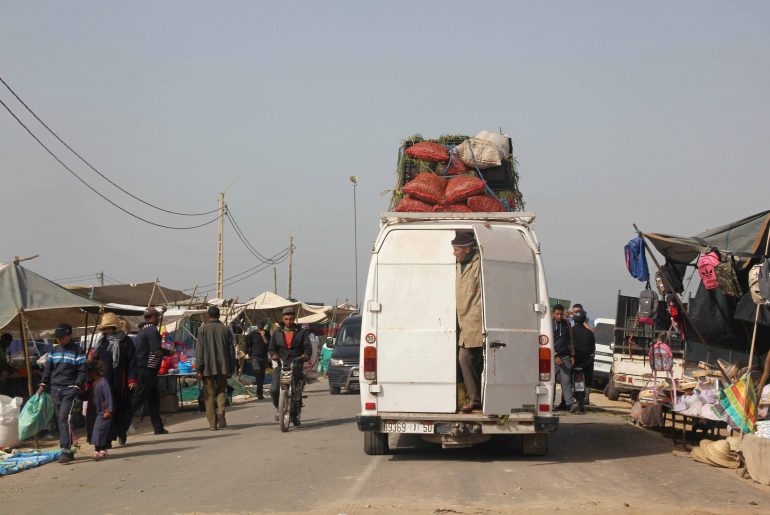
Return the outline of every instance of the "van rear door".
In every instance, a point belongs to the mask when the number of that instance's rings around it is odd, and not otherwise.
[[[456,409],[456,330],[455,263],[451,245],[454,230],[395,229],[387,233],[376,254],[376,289],[374,297],[380,311],[376,317],[377,359],[377,381],[380,386],[378,410],[384,412],[454,413]]]
[[[510,226],[476,224],[474,228],[480,250],[483,290],[483,311],[486,336],[485,349],[485,387],[483,391],[483,414],[488,415],[503,415],[524,409],[535,410],[536,394],[535,390],[538,383],[538,319],[533,307],[538,301],[536,282],[537,274],[533,252],[520,230]]]

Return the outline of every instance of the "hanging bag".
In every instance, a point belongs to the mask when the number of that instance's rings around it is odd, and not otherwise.
[[[650,283],[648,282],[645,290],[642,291],[639,296],[639,323],[650,325],[654,325],[654,320],[657,314],[657,307],[659,299],[657,293],[651,289]]]
[[[770,301],[770,258],[765,257],[761,263],[758,275],[758,286],[760,295],[764,302]]]
[[[757,264],[752,267],[749,272],[748,277],[748,285],[751,296],[755,304],[764,304],[766,299],[763,298],[759,287],[759,279],[761,267],[761,264]]]
[[[646,259],[644,242],[641,237],[636,237],[629,241],[624,248],[625,257],[627,269],[632,276],[640,281],[647,282],[650,278],[649,270]]]
[[[727,258],[715,267],[714,269],[718,285],[722,292],[731,297],[738,298],[742,295],[743,292],[737,277],[733,263],[731,258]]]
[[[715,251],[711,250],[710,251],[700,256],[697,262],[697,268],[703,284],[707,290],[713,290],[719,287],[715,271],[715,267],[721,262],[718,255]]]

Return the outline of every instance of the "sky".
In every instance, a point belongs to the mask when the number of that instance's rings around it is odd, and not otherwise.
[[[67,2],[11,0],[0,3],[0,75],[51,128],[109,178],[143,200],[177,212],[202,212],[217,208],[217,194],[232,181],[225,198],[237,223],[258,252],[269,257],[286,249],[290,235],[296,240],[292,295],[307,301],[355,301],[353,192],[349,177],[356,174],[359,297],[363,295],[370,250],[395,182],[397,152],[401,139],[417,132],[427,137],[501,129],[512,137],[528,212],[534,211],[551,296],[583,303],[592,317],[614,317],[616,293],[637,294],[644,286],[626,273],[622,247],[634,235],[633,222],[643,231],[690,235],[769,208],[767,154],[770,131],[770,3],[749,1],[399,2]],[[217,224],[192,230],[167,230],[133,219],[94,194],[42,150],[5,110],[0,109],[0,176],[3,180],[0,261],[40,254],[26,266],[52,279],[106,272],[109,281],[142,282],[159,278],[163,285],[182,289],[216,282]],[[212,218],[173,216],[140,204],[99,178],[59,145],[1,85],[0,97],[70,167],[110,199],[136,215],[167,226],[196,225]],[[259,264],[225,223],[224,274],[227,278]],[[225,288],[225,296],[244,300],[273,287],[272,267]],[[287,295],[287,262],[277,265],[278,294]]]

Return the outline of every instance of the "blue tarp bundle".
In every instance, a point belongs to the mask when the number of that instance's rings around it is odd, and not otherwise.
[[[54,451],[44,451],[22,452],[13,454],[7,457],[0,462],[0,476],[13,474],[27,469],[34,468],[39,466],[59,459],[62,450],[56,450]]]

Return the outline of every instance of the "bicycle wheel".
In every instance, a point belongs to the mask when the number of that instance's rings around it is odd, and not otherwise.
[[[281,387],[279,395],[279,407],[278,411],[280,424],[280,428],[282,432],[288,432],[290,420],[290,393],[287,387]]]

